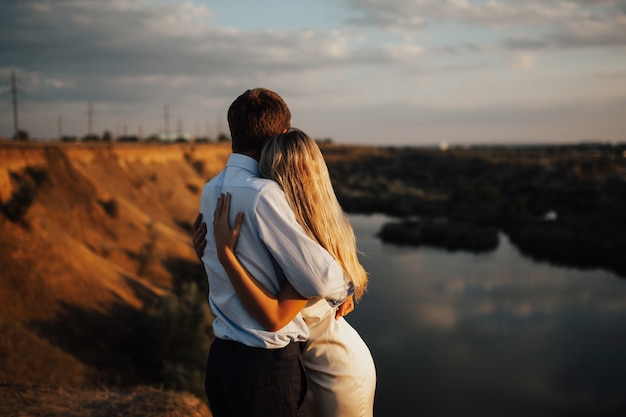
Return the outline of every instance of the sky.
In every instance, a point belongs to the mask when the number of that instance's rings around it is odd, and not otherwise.
[[[90,132],[147,136],[162,131],[183,131],[192,136],[214,136],[227,131],[226,112],[233,100],[248,88],[263,87],[279,92],[292,110],[292,124],[317,139],[329,138],[338,143],[396,146],[565,143],[626,141],[626,0],[266,0],[179,1],[161,0],[1,0],[0,5],[0,137],[12,137],[14,130],[11,73],[16,77],[19,126],[34,138],[49,139],[64,135],[83,136]]]

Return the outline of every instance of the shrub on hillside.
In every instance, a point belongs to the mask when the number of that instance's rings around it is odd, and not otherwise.
[[[20,180],[18,187],[13,192],[9,201],[2,204],[2,213],[11,221],[15,223],[22,221],[24,217],[35,200],[37,192],[34,182],[27,179],[23,180]]]
[[[190,192],[194,194],[198,194],[200,191],[200,187],[196,184],[191,183],[187,183],[186,186],[186,187]]]
[[[145,276],[149,269],[150,264],[155,260],[155,251],[157,240],[159,236],[159,231],[155,228],[154,223],[149,223],[147,227],[148,229],[148,241],[142,245],[141,249],[137,255],[138,264],[137,273],[138,276]]]
[[[203,175],[204,171],[204,162],[200,161],[196,161],[192,162],[192,167],[199,175]]]
[[[194,393],[202,398],[204,394],[204,382],[206,358],[213,337],[211,325],[213,316],[206,299],[206,293],[198,289],[197,285],[191,281],[181,286],[178,292],[164,297],[159,305],[150,312],[144,347],[148,350],[145,360],[155,365],[158,380],[167,388]]]
[[[27,166],[22,174],[15,173],[11,173],[11,177],[16,184],[16,187],[12,193],[11,198],[5,203],[0,203],[0,210],[4,216],[14,223],[23,222],[25,216],[31,206],[35,201],[39,189],[49,182],[49,176],[46,170],[39,167]]]
[[[99,203],[105,211],[109,217],[114,218],[116,218],[119,212],[117,200],[113,198],[111,198],[107,200],[98,200]]]

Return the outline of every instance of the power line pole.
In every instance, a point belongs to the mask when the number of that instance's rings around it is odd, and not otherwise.
[[[14,71],[11,71],[11,84],[12,102],[13,110],[14,132],[14,139],[19,139],[19,123],[18,108],[17,93],[18,93],[16,77]]]
[[[93,132],[93,107],[92,102],[89,102],[88,105],[88,136],[91,136]]]
[[[169,139],[169,107],[170,106],[166,105],[164,107],[164,137],[167,139]]]
[[[227,134],[227,130],[224,126],[224,119],[220,116],[218,115],[216,119],[216,138],[224,134]]]

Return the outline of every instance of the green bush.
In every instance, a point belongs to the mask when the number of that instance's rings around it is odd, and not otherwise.
[[[20,130],[13,135],[13,140],[18,141],[26,141],[30,139],[30,136],[28,132],[24,130]]]
[[[17,186],[12,193],[11,198],[5,203],[0,203],[0,210],[6,218],[15,223],[23,222],[25,216],[32,205],[35,201],[40,188],[49,183],[50,179],[47,171],[43,168],[32,166],[27,166],[22,174],[14,173],[10,174]]]
[[[154,226],[151,222],[148,226],[148,241],[143,244],[137,256],[139,263],[137,271],[137,276],[145,276],[148,271],[150,265],[155,258],[155,253],[156,243],[159,233],[154,227]]]
[[[145,360],[155,365],[158,381],[167,388],[191,392],[203,398],[204,394],[204,374],[207,356],[213,337],[211,324],[213,319],[204,291],[199,290],[195,283],[189,282],[179,288],[178,294],[171,294],[162,299],[159,305],[149,312],[149,327],[146,332],[147,336],[144,345],[148,350]]]
[[[33,166],[27,166],[23,171],[34,181],[36,186],[40,188],[50,183],[50,180],[48,172],[45,168],[41,167]]]

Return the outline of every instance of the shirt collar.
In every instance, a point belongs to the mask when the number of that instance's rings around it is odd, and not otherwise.
[[[230,166],[238,167],[249,171],[255,176],[259,176],[259,166],[258,161],[248,156],[242,154],[236,153],[232,153],[229,158],[227,163],[227,167]]]

